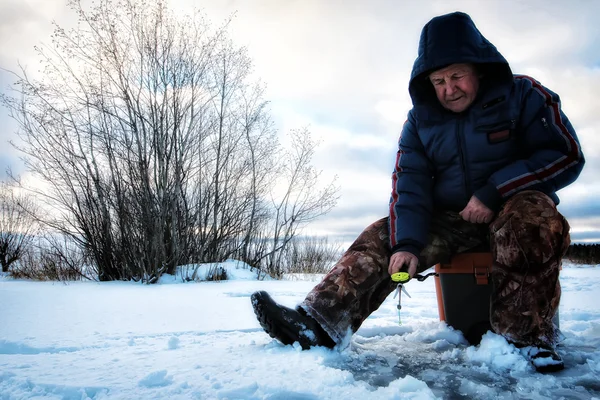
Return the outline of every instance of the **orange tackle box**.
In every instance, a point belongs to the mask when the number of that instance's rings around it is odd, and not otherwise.
[[[435,266],[435,272],[440,275],[435,277],[435,282],[439,315],[441,320],[456,329],[462,331],[466,339],[472,344],[479,344],[481,336],[492,328],[489,322],[490,307],[491,283],[489,279],[492,263],[491,253],[487,252],[481,253],[466,253],[455,255],[449,263],[440,263]]]

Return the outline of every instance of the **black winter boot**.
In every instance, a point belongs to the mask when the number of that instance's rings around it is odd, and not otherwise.
[[[555,349],[549,346],[530,346],[522,349],[521,350],[525,356],[529,359],[537,371],[543,373],[552,372],[556,372],[564,369],[564,363],[562,359]]]
[[[254,311],[261,326],[271,337],[276,339],[286,345],[291,344],[298,341],[304,351],[314,346],[322,346],[330,348],[334,347],[335,343],[319,324],[300,307],[294,310],[276,303],[266,291],[259,291],[252,294],[251,298]]]

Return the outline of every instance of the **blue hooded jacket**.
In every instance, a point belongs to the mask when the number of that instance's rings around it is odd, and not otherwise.
[[[557,191],[573,182],[578,176],[584,166],[584,158],[574,128],[561,110],[559,96],[529,77],[513,75],[507,61],[481,33],[467,14],[457,12],[434,18],[424,26],[421,34],[417,58],[414,63],[409,85],[413,106],[402,129],[394,172],[390,208],[390,239],[392,252],[408,251],[418,256],[426,244],[431,216],[434,210],[462,211],[473,195],[496,213],[508,198],[522,190],[538,190],[548,195],[558,204]],[[455,63],[473,63],[481,77],[478,95],[468,109],[460,113],[455,113],[442,107],[428,78],[431,72]]]

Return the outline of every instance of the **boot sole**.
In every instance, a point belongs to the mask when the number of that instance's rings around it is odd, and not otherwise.
[[[278,340],[286,345],[293,344],[294,340],[291,339],[289,335],[284,332],[284,330],[280,329],[276,323],[268,317],[268,314],[265,309],[266,305],[265,303],[270,303],[274,304],[274,302],[267,292],[260,291],[252,294],[251,298],[253,309],[259,323],[263,329],[270,337]]]
[[[556,372],[560,371],[564,369],[564,363],[558,354],[558,353],[546,350],[542,350],[534,356],[533,356],[531,361],[533,365],[537,372],[542,373],[549,373]],[[536,365],[536,361],[543,359],[551,359],[553,363],[549,363],[545,365]]]
[[[254,312],[261,326],[269,336],[287,345],[298,342],[304,351],[312,347],[319,346],[330,348],[334,347],[335,343],[319,325],[315,320],[299,311],[277,304],[266,291],[260,291],[252,294],[251,298]]]

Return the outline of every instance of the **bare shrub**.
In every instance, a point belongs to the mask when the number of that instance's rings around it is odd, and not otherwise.
[[[323,274],[328,272],[339,258],[341,254],[341,244],[337,243],[330,243],[327,237],[297,237],[292,240],[290,245],[283,254],[282,259],[283,264],[282,269],[286,274]]]
[[[2,272],[7,272],[12,265],[20,260],[30,248],[35,237],[38,231],[38,225],[35,219],[35,214],[36,210],[32,197],[25,194],[20,194],[16,193],[16,187],[4,182],[0,184],[0,264],[2,267]]]
[[[269,139],[273,136],[260,87],[249,80],[253,68],[244,48],[236,48],[226,36],[225,27],[213,29],[199,12],[179,18],[162,2],[148,3],[142,0],[101,0],[85,10],[80,0],[72,0],[69,5],[79,18],[77,27],[70,31],[55,25],[51,46],[36,47],[43,67],[40,79],[29,76],[24,69],[17,75],[16,96],[1,99],[20,125],[21,150],[29,170],[48,185],[50,190],[38,193],[53,211],[44,223],[76,241],[95,263],[100,280],[133,280],[153,283],[164,273],[173,274],[177,265],[225,258],[242,246],[231,239],[245,236],[249,220],[260,214],[252,199],[263,189],[263,165],[273,165],[265,154],[273,154]],[[258,178],[250,186],[246,179],[249,166],[255,167]],[[248,152],[248,142],[252,143],[254,152]]]
[[[223,281],[228,279],[228,275],[226,269],[219,265],[216,264],[212,266],[209,269],[205,278],[206,281]]]
[[[264,85],[254,79],[252,64],[245,48],[234,45],[227,35],[227,23],[214,29],[199,11],[181,18],[170,10],[166,2],[147,2],[143,0],[99,0],[86,9],[80,0],[71,0],[68,4],[79,20],[75,29],[67,30],[56,24],[51,44],[36,47],[41,65],[39,77],[29,75],[24,68],[16,74],[15,96],[0,96],[0,100],[19,125],[20,149],[29,171],[47,187],[36,192],[49,211],[43,216],[45,226],[71,239],[92,262],[100,281],[129,280],[156,283],[163,273],[174,274],[176,266],[192,263],[218,262],[235,256],[279,275],[279,255],[304,225],[332,209],[337,200],[337,188],[332,184],[319,185],[323,179],[310,163],[315,146],[307,130],[291,131],[292,145],[287,149],[280,146],[264,96]]]
[[[94,269],[90,270],[89,264],[85,256],[75,244],[66,237],[47,235],[36,240],[36,246],[29,249],[24,255],[22,259],[11,268],[10,272],[11,276],[18,279],[22,279],[58,281],[66,281],[89,280],[97,273]]]

